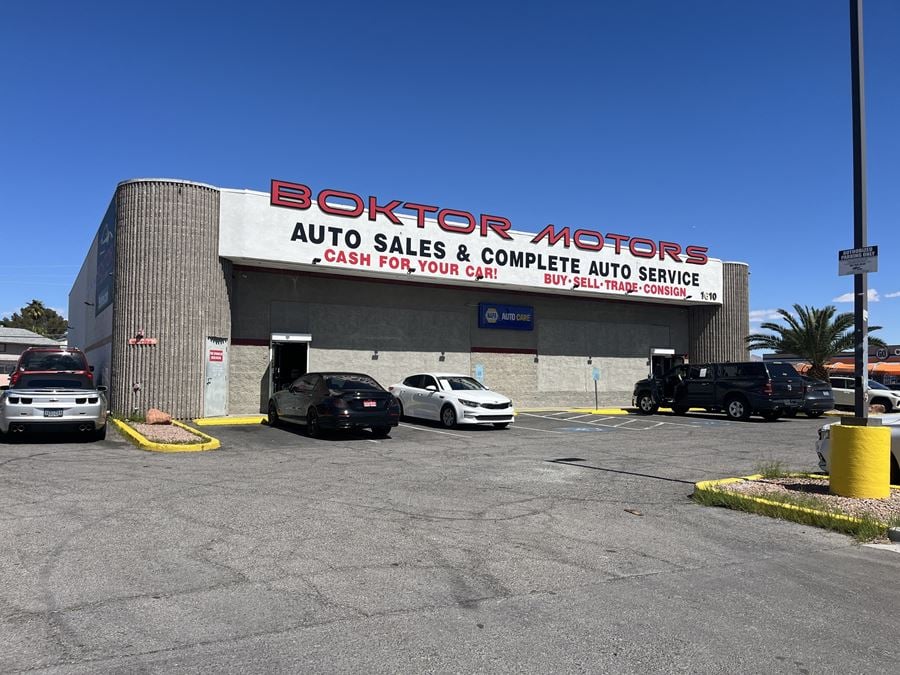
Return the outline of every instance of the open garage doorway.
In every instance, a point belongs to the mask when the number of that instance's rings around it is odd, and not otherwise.
[[[285,388],[298,377],[308,372],[309,345],[311,341],[311,334],[283,333],[272,333],[270,347],[270,376],[269,397],[275,392]]]
[[[648,363],[650,367],[650,377],[660,377],[676,365],[680,365],[684,363],[686,359],[680,355],[676,355],[674,348],[651,348]]]

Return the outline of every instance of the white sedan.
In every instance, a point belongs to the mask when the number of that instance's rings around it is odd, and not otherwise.
[[[882,425],[889,427],[891,431],[890,449],[891,453],[890,481],[892,485],[900,484],[900,413],[881,416]],[[820,469],[826,473],[830,471],[830,434],[833,424],[826,424],[818,430],[818,440],[816,444],[816,451],[818,456]]]
[[[401,384],[392,385],[388,388],[401,403],[401,416],[405,416],[440,421],[447,429],[457,425],[472,424],[492,425],[499,430],[505,428],[514,420],[515,412],[510,399],[485,387],[474,378],[459,374],[443,373],[420,373],[405,378]]]

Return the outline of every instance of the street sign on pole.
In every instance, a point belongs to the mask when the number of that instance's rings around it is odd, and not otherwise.
[[[878,250],[878,246],[864,246],[864,247],[842,250],[839,251],[839,276],[877,272]]]

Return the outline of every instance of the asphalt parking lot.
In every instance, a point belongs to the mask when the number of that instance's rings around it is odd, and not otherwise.
[[[112,431],[103,443],[48,436],[0,446],[0,671],[95,672],[486,672],[895,672],[898,554],[857,545],[842,535],[752,515],[697,506],[687,498],[695,481],[748,473],[772,461],[797,470],[815,469],[813,442],[822,420],[730,421],[720,415],[609,416],[550,411],[521,413],[510,429],[452,429],[406,420],[385,440],[363,433],[311,440],[299,429],[244,426],[206,428],[223,443],[220,451],[164,455],[138,450]]]

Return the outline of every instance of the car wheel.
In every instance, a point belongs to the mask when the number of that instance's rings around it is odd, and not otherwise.
[[[812,418],[817,418],[821,417],[824,413],[824,411],[819,411],[816,410],[812,411],[807,411],[806,413],[807,417]]]
[[[94,430],[93,435],[93,440],[104,440],[107,435],[107,426],[109,425],[104,424],[104,426]]]
[[[404,410],[402,401],[398,398],[397,397],[397,401],[399,408],[399,417],[398,419],[402,420],[404,417]]]
[[[745,400],[740,397],[732,397],[726,401],[726,414],[730,419],[743,421],[748,419],[750,416],[750,410]]]
[[[895,456],[892,453],[891,457],[890,476],[890,485],[900,485],[900,466],[898,466],[898,462]]]
[[[391,428],[390,426],[373,426],[372,431],[373,435],[379,438],[383,438],[388,436],[390,432]]]
[[[892,407],[891,402],[887,399],[880,397],[870,401],[870,405],[879,405],[883,406],[885,413],[889,413],[892,411]]]
[[[798,409],[794,408],[788,408],[790,409],[786,409],[784,413],[784,417],[789,418],[795,418],[798,412]]]
[[[322,432],[317,412],[312,408],[310,408],[307,414],[307,434],[312,438],[320,438]]]
[[[763,419],[768,422],[773,422],[777,420],[780,416],[777,411],[764,411],[762,414]]]
[[[275,403],[271,401],[268,407],[268,413],[267,417],[268,425],[272,427],[276,427],[280,424],[280,420]]]
[[[494,423],[493,426],[496,429],[503,430],[501,429],[506,429],[509,425],[509,423]]]
[[[672,410],[675,415],[685,415],[689,410],[688,406],[680,405],[673,405]]]
[[[658,410],[658,406],[653,399],[649,391],[642,391],[638,396],[638,409],[643,414],[653,414]]]
[[[442,424],[446,428],[454,428],[457,422],[457,417],[454,409],[451,405],[446,405],[442,408],[440,416]]]

